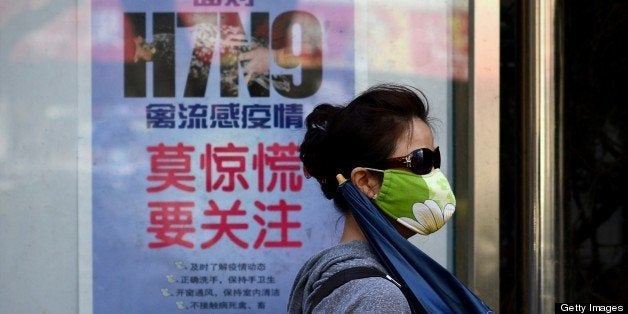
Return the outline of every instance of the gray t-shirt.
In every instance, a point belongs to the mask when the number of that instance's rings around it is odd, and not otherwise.
[[[295,279],[288,306],[288,313],[363,313],[367,312],[380,313],[411,313],[407,300],[401,291],[393,282],[381,277],[372,277],[352,280],[334,290],[317,305],[312,309],[311,298],[324,281],[341,270],[361,266],[368,266],[386,272],[375,256],[366,242],[356,241],[351,241],[323,250],[308,260],[303,266]]]

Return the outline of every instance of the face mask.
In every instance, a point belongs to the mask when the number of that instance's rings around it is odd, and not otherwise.
[[[376,204],[389,216],[413,231],[423,235],[427,235],[440,229],[451,217],[455,210],[456,201],[447,179],[438,168],[425,175],[418,175],[410,172],[392,169],[383,171],[375,169],[369,169],[385,173],[380,192],[374,199]]]

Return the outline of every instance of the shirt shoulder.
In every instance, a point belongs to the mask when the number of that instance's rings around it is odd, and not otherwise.
[[[313,310],[314,313],[345,312],[357,312],[362,313],[366,312],[389,313],[412,313],[407,300],[399,288],[391,281],[382,277],[368,277],[370,278],[356,279],[348,282],[336,289],[320,302]]]

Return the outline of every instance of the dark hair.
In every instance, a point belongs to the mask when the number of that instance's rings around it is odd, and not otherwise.
[[[385,84],[371,87],[352,101],[346,107],[320,103],[306,118],[307,131],[300,148],[300,157],[307,173],[318,180],[325,196],[329,199],[334,199],[340,210],[347,210],[342,199],[336,197],[338,184],[335,178],[340,172],[348,179],[352,170],[356,167],[377,167],[394,152],[396,143],[401,134],[411,126],[414,117],[418,117],[428,125],[428,104],[412,89],[405,86]],[[422,95],[421,91],[415,90]]]

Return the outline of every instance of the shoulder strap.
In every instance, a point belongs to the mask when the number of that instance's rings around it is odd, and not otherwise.
[[[320,287],[316,290],[311,298],[311,310],[315,307],[326,297],[337,288],[353,280],[374,277],[382,277],[390,280],[386,273],[376,268],[365,266],[359,266],[342,270],[326,279]],[[398,285],[394,280],[393,282]]]

